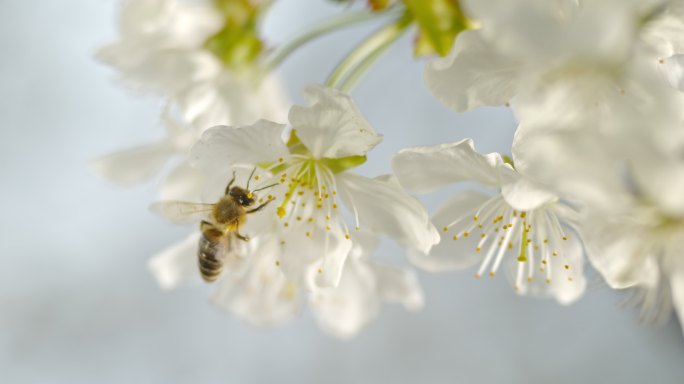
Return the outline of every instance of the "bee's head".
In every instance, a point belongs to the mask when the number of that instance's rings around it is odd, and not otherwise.
[[[230,189],[229,194],[239,205],[243,206],[248,207],[254,204],[256,197],[253,193],[239,186],[235,186]]]

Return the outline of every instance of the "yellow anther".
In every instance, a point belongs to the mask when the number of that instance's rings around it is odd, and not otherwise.
[[[491,271],[490,273],[489,271],[489,276],[491,277],[495,277],[495,272]]]
[[[481,250],[480,246],[479,248],[478,246],[475,250],[476,252],[480,252]]]
[[[280,262],[278,261],[276,261],[275,264],[276,266],[280,266]]]
[[[446,232],[450,229],[449,228],[445,226],[444,228],[443,226],[443,231]]]
[[[286,211],[282,206],[277,208],[276,212],[280,219],[281,217],[281,219],[285,216],[286,212]]]

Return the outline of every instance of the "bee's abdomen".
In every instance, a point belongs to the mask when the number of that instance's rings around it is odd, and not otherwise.
[[[218,279],[223,269],[223,261],[217,257],[219,242],[213,231],[217,229],[208,229],[203,228],[202,235],[199,242],[198,253],[198,264],[200,273],[204,281],[208,282],[212,282]]]

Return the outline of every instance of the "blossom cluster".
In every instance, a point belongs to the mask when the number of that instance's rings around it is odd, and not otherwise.
[[[374,253],[381,238],[401,244],[411,265],[429,272],[472,268],[476,279],[505,274],[518,295],[555,299],[559,304],[572,304],[586,292],[585,270],[591,265],[613,289],[629,289],[639,297],[644,319],[666,320],[673,309],[684,315],[684,0],[484,0],[368,1],[368,9],[321,24],[279,50],[269,50],[259,35],[259,19],[268,8],[266,2],[254,0],[123,0],[120,18],[121,40],[100,49],[97,58],[114,68],[125,86],[158,94],[167,105],[162,115],[169,132],[168,139],[104,157],[94,164],[96,171],[116,183],[131,184],[153,177],[172,156],[179,166],[163,177],[161,199],[213,203],[230,195],[226,187],[230,180],[245,188],[258,207],[237,225],[225,226],[223,236],[232,239],[219,256],[224,269],[216,284],[214,302],[250,324],[278,325],[296,316],[306,303],[323,329],[338,337],[351,337],[378,314],[382,302],[397,302],[410,310],[420,309],[425,301],[413,269],[379,263]],[[403,149],[390,160],[394,174],[369,178],[353,171],[382,140],[348,93],[374,61],[406,31],[415,29],[414,55],[427,58],[424,83],[437,100],[459,113],[485,106],[511,108],[518,125],[509,155],[478,153],[471,139]],[[364,41],[334,69],[326,84],[305,88],[306,105],[290,105],[273,70],[289,53],[311,39],[359,21],[391,18],[389,23]],[[151,259],[149,267],[163,289],[201,280],[197,262],[199,231]],[[414,194],[425,194],[455,183],[477,182],[484,188],[456,193],[430,215]]]

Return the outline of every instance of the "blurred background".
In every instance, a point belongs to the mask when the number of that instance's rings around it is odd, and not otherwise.
[[[1,0],[0,5],[0,325],[0,383],[291,383],[314,382],[337,383],[543,383],[610,382],[631,383],[681,383],[684,379],[684,338],[675,318],[660,328],[639,324],[635,310],[620,305],[627,296],[604,287],[596,276],[584,298],[568,308],[555,303],[517,297],[504,279],[475,281],[472,271],[434,275],[420,272],[427,303],[422,313],[408,313],[396,306],[386,306],[378,319],[351,341],[340,341],[323,334],[306,311],[296,320],[278,329],[255,329],[208,305],[208,290],[200,287],[161,293],[146,267],[149,256],[182,238],[192,228],[174,227],[151,215],[146,206],[155,199],[155,183],[125,190],[109,185],[89,172],[88,163],[99,156],[162,137],[164,131],[159,119],[161,104],[156,98],[133,94],[113,82],[114,73],[92,59],[95,48],[116,38],[116,2],[112,0]],[[403,147],[473,138],[480,152],[508,151],[516,123],[507,109],[482,109],[466,114],[454,114],[434,101],[422,83],[422,64],[411,59],[411,36],[406,37],[372,70],[353,94],[369,121],[386,137],[359,172],[370,175],[389,172],[389,157]],[[323,82],[338,60],[365,34],[374,29],[372,23],[326,37],[307,46],[287,60],[280,72],[295,102],[302,102],[301,90],[308,83]],[[314,21],[339,11],[341,7],[324,0],[279,0],[264,23],[271,42],[279,43]],[[397,246],[385,245],[380,257],[400,264],[405,256]],[[444,196],[426,196],[425,205],[433,209]]]

